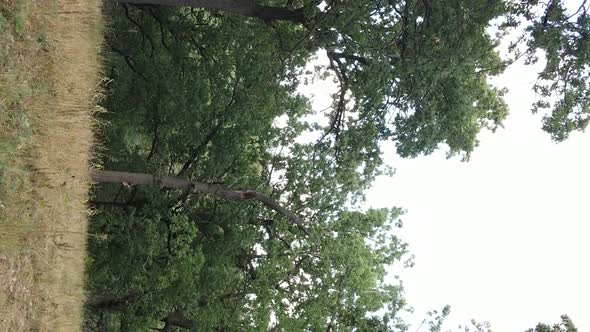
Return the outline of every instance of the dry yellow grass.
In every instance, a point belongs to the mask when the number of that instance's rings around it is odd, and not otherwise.
[[[85,251],[88,210],[86,204],[89,186],[89,172],[93,146],[93,114],[96,110],[96,93],[99,80],[100,50],[102,34],[101,0],[1,0],[0,6],[0,331],[75,331],[81,329],[83,316]]]

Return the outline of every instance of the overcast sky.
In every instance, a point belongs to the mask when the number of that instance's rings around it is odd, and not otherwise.
[[[588,218],[590,179],[590,134],[575,133],[568,141],[558,144],[551,142],[549,135],[542,131],[540,116],[531,115],[530,107],[535,97],[531,89],[537,70],[517,63],[493,83],[511,90],[506,97],[511,112],[502,129],[493,134],[481,133],[479,146],[466,164],[457,158],[448,160],[443,153],[412,159],[402,159],[396,156],[391,145],[385,149],[386,162],[396,169],[396,176],[378,178],[367,197],[367,207],[385,207],[400,206],[407,210],[400,235],[410,246],[410,252],[416,256],[414,267],[402,273],[407,300],[416,312],[409,320],[417,328],[428,310],[441,309],[446,303],[452,306],[447,328],[452,328],[473,318],[479,321],[489,321],[496,332],[522,332],[540,322],[557,323],[561,314],[568,314],[581,331],[590,331],[590,274],[588,254],[590,250]],[[311,97],[315,110],[322,110],[330,104],[329,93],[335,88],[331,82],[317,82],[300,90]]]

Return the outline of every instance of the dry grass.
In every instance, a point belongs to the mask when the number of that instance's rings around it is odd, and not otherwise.
[[[88,209],[86,205],[89,186],[89,172],[93,143],[93,119],[99,75],[101,36],[101,0],[0,0],[0,331],[80,331],[83,317],[85,252]]]

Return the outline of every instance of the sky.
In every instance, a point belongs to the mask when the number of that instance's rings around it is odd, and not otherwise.
[[[553,143],[549,135],[541,130],[541,117],[530,112],[531,105],[535,98],[532,88],[538,68],[517,63],[493,81],[495,85],[509,88],[506,100],[511,109],[503,128],[493,133],[485,132],[479,135],[480,144],[468,162],[461,162],[459,157],[448,160],[443,152],[413,159],[402,159],[396,156],[392,144],[384,144],[385,162],[396,169],[394,177],[379,177],[367,194],[366,207],[402,207],[408,212],[402,217],[404,226],[398,235],[409,244],[411,253],[415,255],[415,267],[401,272],[407,301],[415,310],[407,319],[415,332],[429,310],[440,309],[447,304],[452,308],[445,327],[450,329],[473,318],[479,321],[489,321],[496,332],[523,332],[540,322],[557,323],[561,314],[568,314],[580,331],[590,331],[590,269],[588,256],[590,252],[589,227],[590,187],[590,134],[574,133],[566,142]],[[301,92],[311,97],[314,110],[324,110],[330,103],[329,93],[335,89],[332,82],[320,81],[302,88]]]

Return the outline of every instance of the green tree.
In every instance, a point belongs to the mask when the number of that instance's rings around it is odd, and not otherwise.
[[[309,225],[309,234],[302,237],[271,219],[257,219],[262,212],[253,209],[222,207],[218,211],[227,217],[251,220],[248,224],[220,222],[212,216],[167,211],[153,202],[140,210],[103,212],[97,222],[110,236],[94,244],[92,276],[95,294],[87,305],[93,310],[114,312],[131,329],[157,325],[158,320],[171,327],[234,330],[265,330],[269,326],[278,331],[307,330],[323,330],[338,331],[374,325],[375,320],[366,316],[386,306],[389,312],[381,320],[403,327],[396,314],[405,307],[400,286],[384,283],[385,267],[399,261],[406,252],[406,246],[391,234],[392,223],[399,217],[400,210],[370,210],[364,213],[344,211]],[[96,180],[115,181],[115,175],[98,173]],[[116,180],[128,179],[132,184],[141,183],[127,173],[124,178],[118,173]],[[222,194],[218,187],[214,192],[223,197],[233,194],[226,190]],[[162,186],[171,187],[171,180],[165,179]]]
[[[487,75],[499,74],[506,65],[492,49],[498,42],[484,32],[492,18],[526,15],[525,6],[508,7],[499,2],[408,2],[330,1],[324,7],[310,1],[257,2],[239,1],[201,1],[203,8],[142,5],[107,6],[113,26],[106,37],[110,51],[106,73],[109,78],[104,105],[108,112],[101,113],[102,166],[107,170],[156,175],[156,187],[130,177],[97,184],[91,204],[97,209],[91,227],[89,273],[88,329],[135,330],[180,328],[227,331],[264,330],[404,331],[406,327],[397,314],[405,308],[401,285],[384,283],[385,265],[403,262],[407,247],[395,237],[394,229],[402,210],[362,210],[363,193],[377,175],[388,171],[382,164],[379,141],[395,139],[400,155],[411,156],[434,151],[440,143],[447,143],[452,153],[470,154],[480,127],[497,127],[507,113],[500,91],[487,85]],[[319,51],[326,55],[330,64],[319,73],[329,73],[339,84],[327,127],[307,119],[312,112],[306,99],[296,93],[307,61]],[[255,11],[246,12],[219,7],[249,3]],[[166,185],[163,179],[181,179],[192,188]],[[302,134],[317,134],[317,141],[301,140]],[[253,198],[263,204],[250,204],[241,198]],[[288,19],[293,11],[304,18]]]
[[[541,323],[537,324],[538,325],[534,328],[529,329],[525,332],[577,332],[578,330],[574,325],[570,318],[566,315],[561,315],[561,322],[553,325],[549,325]]]
[[[434,151],[440,142],[450,146],[450,153],[470,153],[476,144],[476,136],[482,126],[496,128],[508,112],[500,97],[503,92],[489,86],[486,81],[486,75],[477,72],[483,68],[495,67],[486,74],[500,73],[502,62],[494,50],[495,43],[484,31],[490,21],[501,14],[502,5],[490,5],[486,1],[465,3],[457,1],[432,4],[427,2],[331,1],[323,9],[313,1],[291,3],[297,9],[280,8],[303,14],[303,19],[287,20],[288,24],[277,23],[265,29],[277,32],[270,40],[279,44],[278,52],[287,58],[292,56],[307,59],[320,50],[329,58],[329,66],[322,71],[332,74],[338,83],[339,90],[334,96],[334,103],[329,115],[330,123],[323,131],[319,144],[329,145],[338,152],[378,149],[379,140],[391,138],[396,141],[399,155],[413,156]],[[244,14],[240,8],[262,6],[253,1],[125,1],[130,3],[186,5],[262,18],[257,24],[270,21],[255,10],[250,14]],[[294,68],[285,67],[285,73]]]
[[[230,191],[188,191],[159,180],[156,186],[143,185],[130,178],[118,178],[115,183],[99,183],[91,203],[97,210],[91,226],[90,253],[87,329],[144,330],[150,328],[240,331],[247,330],[266,330],[272,321],[276,331],[325,329],[346,330],[385,320],[388,325],[404,326],[396,314],[405,308],[400,285],[384,283],[385,265],[401,260],[407,248],[394,236],[392,227],[401,212],[397,209],[362,211],[352,207],[379,169],[380,157],[375,151],[358,151],[336,161],[329,146],[297,142],[296,138],[313,126],[302,119],[311,112],[307,101],[294,93],[296,84],[289,78],[299,73],[284,73],[282,60],[289,62],[300,60],[278,58],[271,31],[264,25],[234,17],[213,15],[205,11],[184,12],[168,8],[111,7],[114,27],[107,39],[115,54],[108,59],[108,76],[114,81],[107,87],[106,112],[99,115],[107,125],[100,133],[104,148],[101,162],[105,169],[163,175]],[[273,200],[305,222],[310,235],[300,231],[280,209],[231,199],[235,193],[248,195],[250,189]],[[374,311],[388,306],[388,314],[377,317]],[[278,117],[286,118],[284,127],[274,124]]]
[[[535,87],[540,99],[533,105],[533,111],[549,109],[551,113],[544,117],[543,126],[555,140],[564,140],[572,130],[582,130],[587,126],[589,109],[588,88],[589,63],[587,33],[589,27],[588,6],[585,0],[573,14],[567,12],[562,0],[545,3],[534,1],[386,1],[374,0],[352,1],[272,1],[238,0],[216,1],[188,0],[125,0],[126,3],[193,7],[259,18],[278,32],[276,38],[283,53],[312,55],[320,50],[328,56],[329,64],[325,71],[332,73],[339,85],[330,114],[331,122],[322,138],[331,137],[335,147],[349,144],[346,131],[359,130],[373,133],[362,140],[355,136],[355,147],[360,149],[375,145],[376,140],[391,138],[396,142],[398,153],[404,157],[433,152],[440,143],[447,144],[450,154],[462,153],[466,158],[477,144],[477,135],[481,128],[496,129],[507,115],[507,109],[502,99],[504,92],[487,84],[487,77],[498,75],[515,59],[502,60],[494,49],[500,41],[488,35],[486,29],[494,19],[503,21],[502,30],[507,32],[512,28],[524,28],[526,32],[519,41],[525,46],[524,52],[513,46],[514,58],[526,55],[527,63],[536,63],[537,51],[542,51],[548,60]],[[299,31],[300,37],[293,40],[282,35],[285,25],[293,25],[292,31]]]
[[[537,63],[539,50],[546,57],[546,63],[539,75],[533,91],[538,95],[538,100],[533,106],[533,112],[543,111],[546,115],[543,120],[543,129],[550,133],[554,140],[561,141],[567,138],[572,131],[585,129],[590,119],[590,87],[588,83],[590,79],[590,45],[588,38],[590,27],[589,4],[585,1],[580,1],[580,5],[568,10],[565,1],[549,1],[541,11],[523,1],[517,6],[516,13],[527,20],[526,29],[527,35],[520,37],[526,41],[526,51],[521,54],[526,56],[527,63]],[[508,20],[509,24],[514,24],[514,20]]]

